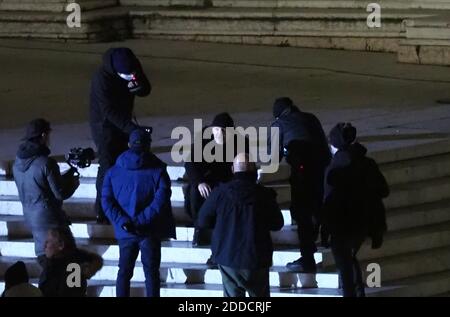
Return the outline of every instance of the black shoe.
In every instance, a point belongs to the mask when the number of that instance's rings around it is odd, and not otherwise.
[[[314,260],[314,258],[310,259],[307,259],[303,257],[300,258],[292,262],[289,262],[286,266],[288,269],[296,272],[303,273],[316,273],[317,271],[316,264]]]
[[[100,224],[109,225],[110,223],[109,219],[107,218],[103,215],[97,215],[96,220],[97,224]]]
[[[212,256],[210,256],[210,259],[209,257],[206,263],[207,266],[211,268],[218,268],[218,266],[216,262],[212,259]]]

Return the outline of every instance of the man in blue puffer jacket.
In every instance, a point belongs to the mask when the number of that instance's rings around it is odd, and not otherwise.
[[[119,270],[116,285],[116,296],[121,297],[128,297],[130,293],[130,284],[139,250],[141,251],[141,259],[145,275],[147,296],[157,298],[160,294],[160,286],[159,271],[161,259],[161,239],[175,238],[175,225],[170,202],[171,192],[171,182],[167,172],[165,164],[150,152],[151,136],[145,130],[137,129],[130,134],[129,143],[130,149],[120,155],[116,163],[107,173],[104,181],[102,195],[102,205],[106,215],[113,225],[120,249]]]

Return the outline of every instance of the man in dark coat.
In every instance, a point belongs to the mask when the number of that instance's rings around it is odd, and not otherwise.
[[[202,146],[201,148],[202,152],[201,161],[196,162],[194,152],[192,151],[190,162],[185,163],[185,167],[188,178],[189,184],[186,197],[186,207],[195,224],[200,208],[213,189],[221,183],[227,182],[232,179],[232,162],[237,153],[239,142],[243,144],[245,153],[249,151],[249,143],[246,137],[237,134],[231,135],[226,132],[226,128],[234,128],[234,121],[228,113],[220,113],[214,117],[213,121],[209,127],[212,128],[213,138],[205,140],[200,136],[194,136],[201,138]],[[209,245],[210,235],[208,231],[196,228],[193,239],[193,246],[204,245]],[[223,155],[217,160],[207,161],[203,155],[204,147],[212,141],[215,147],[212,154],[215,154],[215,150],[222,151]],[[234,136],[234,147],[230,150],[231,142],[228,141]],[[231,159],[227,159],[227,151],[231,151]],[[192,146],[193,150],[196,148]]]
[[[113,225],[120,249],[119,268],[116,287],[116,294],[120,297],[128,297],[130,293],[130,281],[133,275],[136,259],[140,250],[146,281],[147,296],[160,297],[160,278],[159,273],[161,258],[161,239],[175,238],[175,223],[172,212],[171,203],[171,184],[166,165],[150,151],[150,134],[143,130],[137,129],[131,133],[129,143],[131,148],[119,156],[116,163],[108,172],[103,185],[102,202],[106,215]]]
[[[212,239],[212,253],[213,259],[219,266],[222,276],[224,296],[231,297],[245,297],[246,291],[253,297],[270,297],[269,280],[269,269],[272,263],[273,248],[270,231],[280,230],[283,226],[283,218],[276,200],[276,194],[274,190],[257,184],[257,172],[255,164],[250,162],[248,154],[242,153],[236,156],[233,166],[233,179],[228,183],[219,185],[212,192],[201,208],[197,224],[201,228],[214,228]]]
[[[276,100],[273,107],[273,115],[275,119],[271,127],[279,128],[280,160],[284,157],[291,168],[290,182],[291,188],[291,216],[296,221],[297,225],[301,256],[298,260],[287,264],[288,268],[299,272],[312,273],[316,272],[316,266],[314,258],[314,254],[317,250],[315,243],[318,233],[318,221],[317,216],[321,207],[323,196],[323,183],[324,171],[330,160],[330,154],[327,140],[320,122],[313,114],[301,111],[295,106],[290,98],[283,97]]]
[[[48,230],[52,228],[68,227],[69,221],[65,213],[62,209],[63,201],[71,197],[79,185],[79,178],[70,171],[63,175],[60,174],[59,166],[54,159],[49,157],[50,152],[49,143],[51,130],[50,123],[44,119],[34,119],[27,125],[26,134],[24,141],[19,147],[13,167],[13,174],[23,208],[24,216],[27,224],[31,229],[35,244],[35,252],[41,266],[44,266],[46,261],[44,248]]]
[[[107,222],[101,206],[101,193],[104,176],[106,172],[115,162],[118,156],[127,149],[128,135],[137,128],[137,124],[133,122],[133,109],[135,96],[144,97],[150,94],[151,86],[138,59],[129,48],[110,48],[103,56],[103,64],[95,73],[92,79],[90,94],[90,124],[92,136],[97,148],[99,159],[99,168],[96,183],[97,197],[95,206],[99,223]]]
[[[364,296],[364,284],[360,267],[356,255],[366,237],[371,237],[373,249],[381,247],[384,233],[387,229],[385,211],[382,199],[389,195],[389,188],[375,161],[366,157],[367,149],[356,141],[356,130],[350,123],[338,123],[330,132],[329,139],[334,156],[326,172],[324,203],[322,213],[323,225],[324,229],[331,237],[331,247],[341,279],[345,297]]]
[[[50,229],[49,231],[45,247],[45,252],[47,259],[47,264],[40,276],[39,287],[45,297],[85,297],[87,289],[87,280],[94,276],[96,272],[100,270],[103,265],[103,260],[99,255],[83,250],[77,248],[71,231],[67,228]]]

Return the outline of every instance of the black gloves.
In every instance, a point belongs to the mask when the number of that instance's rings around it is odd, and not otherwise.
[[[130,222],[128,222],[124,224],[123,223],[122,228],[123,230],[131,234],[139,236],[145,236],[146,234],[146,232],[143,227],[137,226]]]
[[[136,229],[133,223],[129,222],[127,223],[126,223],[122,225],[122,229],[127,232],[132,234],[136,234]]]

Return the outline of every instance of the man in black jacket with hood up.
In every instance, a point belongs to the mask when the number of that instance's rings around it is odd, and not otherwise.
[[[132,51],[128,48],[110,48],[103,56],[103,64],[96,72],[92,78],[90,96],[90,123],[92,136],[97,148],[99,159],[99,167],[96,185],[97,190],[96,209],[98,223],[108,223],[101,206],[101,196],[103,180],[107,170],[113,165],[120,154],[128,149],[128,138],[130,133],[139,127],[133,121],[133,109],[135,96],[143,97],[149,95],[151,91],[151,85],[145,74],[139,61]]]
[[[271,127],[279,128],[280,160],[284,157],[291,168],[290,182],[291,188],[291,204],[290,209],[292,217],[297,223],[301,256],[298,260],[288,263],[287,267],[298,272],[311,273],[316,273],[316,265],[313,254],[317,251],[315,243],[318,233],[319,222],[318,217],[323,197],[323,183],[324,171],[330,160],[330,153],[327,140],[321,124],[315,115],[299,110],[288,97],[277,98],[273,106],[273,115],[275,119]]]
[[[381,247],[383,240],[383,235],[387,229],[385,210],[382,199],[389,195],[389,188],[384,177],[373,159],[366,157],[367,149],[356,141],[356,130],[350,123],[338,123],[330,132],[329,138],[331,149],[334,154],[331,162],[326,171],[324,203],[322,212],[323,228],[331,237],[330,243],[336,265],[341,277],[344,297],[364,297],[365,295],[362,273],[356,255],[367,236],[372,239],[372,248],[376,249]]]

